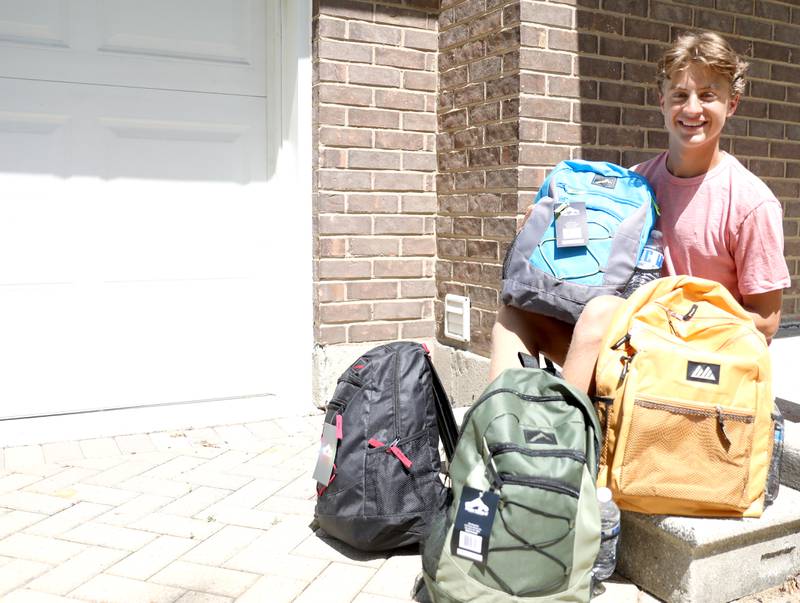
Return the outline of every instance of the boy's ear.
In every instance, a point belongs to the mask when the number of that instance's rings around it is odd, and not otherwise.
[[[731,97],[728,103],[728,107],[727,116],[728,117],[732,116],[735,112],[737,110],[740,99],[740,95],[736,94]]]

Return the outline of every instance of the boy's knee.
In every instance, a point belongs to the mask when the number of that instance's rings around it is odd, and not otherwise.
[[[610,295],[603,295],[594,298],[587,303],[579,318],[576,328],[583,337],[600,340],[604,336],[607,329],[616,310],[625,301],[622,298]]]

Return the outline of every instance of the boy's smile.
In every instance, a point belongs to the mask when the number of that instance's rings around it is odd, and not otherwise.
[[[670,154],[673,160],[681,164],[685,161],[705,163],[706,168],[710,167],[718,161],[719,149],[719,141],[726,119],[734,113],[738,103],[738,96],[732,96],[729,83],[724,77],[702,64],[692,63],[685,69],[674,74],[672,78],[664,83],[659,99],[661,109],[669,136]]]

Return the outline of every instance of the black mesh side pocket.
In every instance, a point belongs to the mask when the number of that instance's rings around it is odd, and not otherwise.
[[[407,469],[398,457],[391,452],[388,445],[367,450],[366,469],[366,489],[365,516],[379,516],[403,514],[430,511],[437,505],[441,488],[436,488],[438,477],[434,471],[425,430],[399,441],[396,445],[413,465]]]

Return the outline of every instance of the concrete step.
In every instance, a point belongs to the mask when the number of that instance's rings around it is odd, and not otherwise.
[[[620,547],[617,569],[620,574],[648,592],[668,603],[723,603],[782,584],[787,578],[800,573],[800,491],[783,486],[776,502],[757,519],[719,519],[664,516],[651,516],[628,512],[622,514]]]

